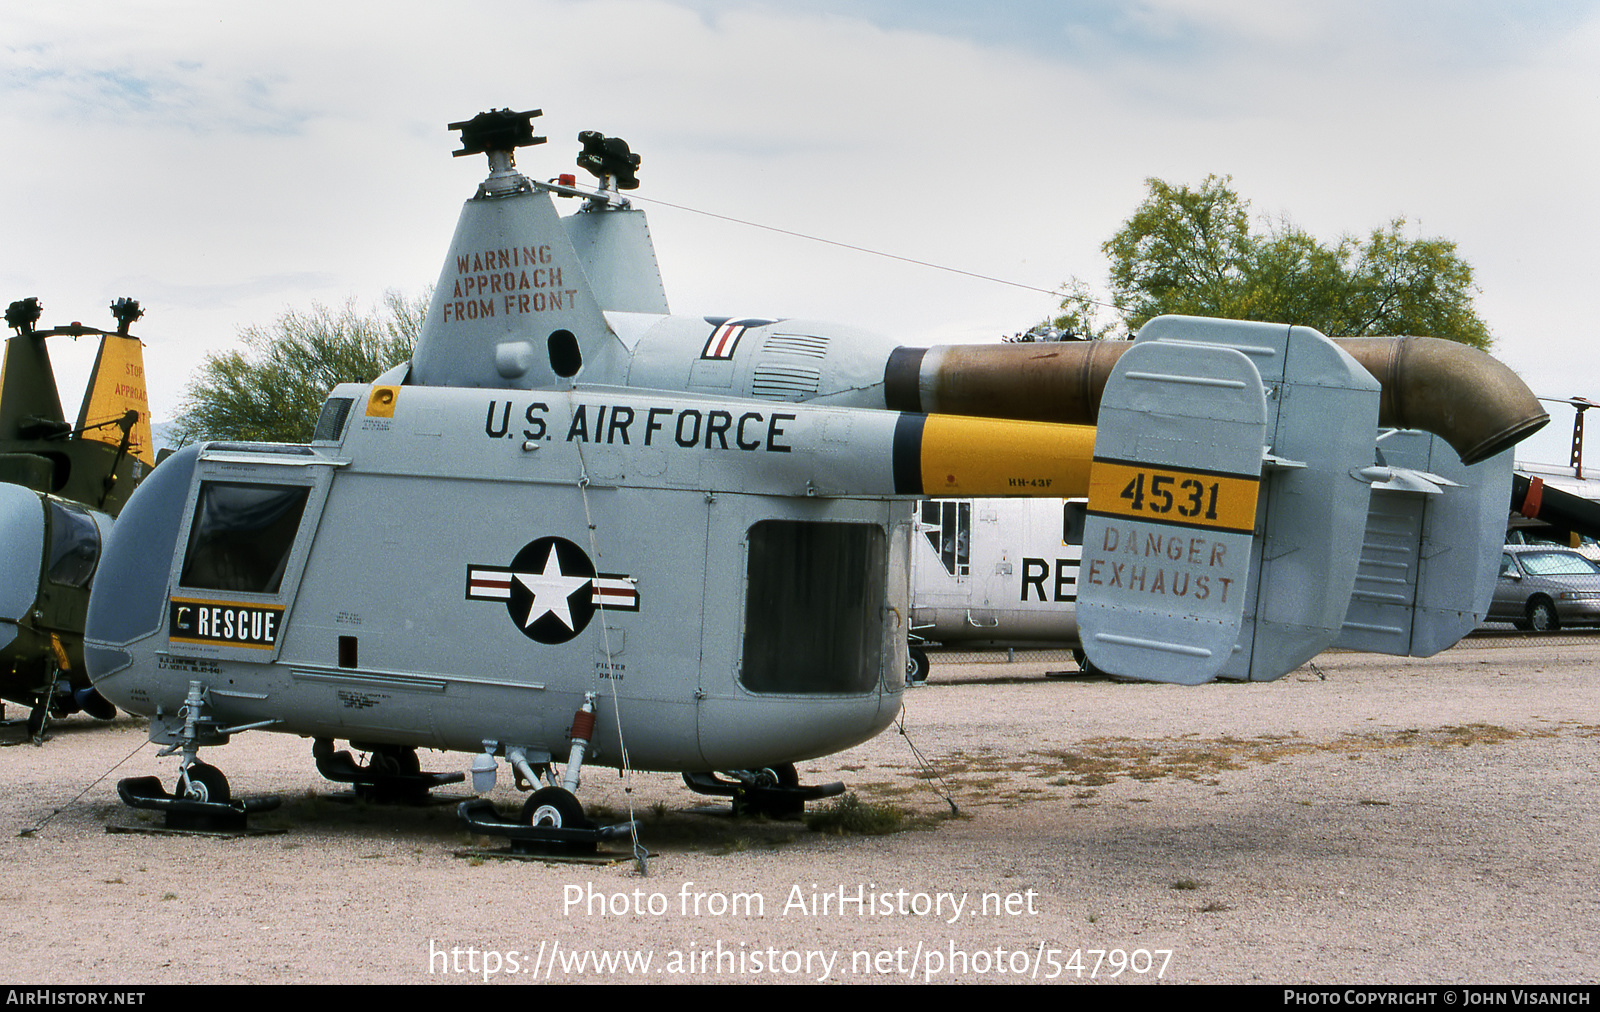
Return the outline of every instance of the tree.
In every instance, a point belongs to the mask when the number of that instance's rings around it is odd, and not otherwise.
[[[1493,338],[1473,307],[1473,270],[1448,239],[1406,237],[1404,218],[1396,218],[1363,240],[1347,235],[1328,246],[1285,219],[1261,232],[1251,231],[1248,204],[1231,187],[1231,178],[1212,175],[1197,190],[1150,178],[1148,198],[1101,249],[1111,260],[1109,275],[1112,302],[1121,319],[1105,323],[1087,285],[1076,279],[1068,283],[1055,325],[1095,338],[1126,336],[1156,315],[1179,314],[1288,323],[1313,327],[1330,336],[1416,335],[1440,337],[1487,349]]]
[[[251,325],[239,333],[250,354],[236,350],[208,354],[190,383],[175,423],[179,445],[203,438],[279,442],[308,442],[327,394],[338,383],[368,381],[411,356],[426,313],[430,292],[411,299],[391,290],[385,297],[383,308],[365,316],[357,312],[352,301],[337,312],[315,302],[309,312],[289,308],[269,327]]]

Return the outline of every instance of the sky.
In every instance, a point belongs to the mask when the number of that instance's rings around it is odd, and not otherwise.
[[[1228,175],[1263,224],[1287,218],[1326,241],[1405,218],[1409,235],[1448,238],[1476,270],[1477,306],[1495,336],[1494,352],[1543,396],[1600,398],[1590,285],[1600,270],[1600,3],[1547,0],[1027,0],[981,3],[946,0],[457,0],[453,2],[0,2],[0,303],[38,296],[46,327],[73,321],[110,328],[113,298],[138,298],[154,419],[171,418],[204,355],[236,346],[241,329],[317,303],[375,309],[387,289],[416,295],[437,279],[460,206],[486,173],[483,157],[456,158],[448,124],[489,108],[544,109],[534,126],[550,143],[518,153],[518,168],[537,179],[573,171],[580,129],[624,137],[642,157],[640,190],[675,313],[815,318],[868,327],[912,345],[998,339],[1046,318],[1069,277],[1106,292],[1104,243],[1145,197],[1147,177],[1196,186],[1209,174]],[[989,282],[730,222],[698,210],[1002,279]],[[1551,424],[1518,458],[1565,461],[1572,415],[1555,404]],[[90,341],[58,340],[52,350],[65,373],[83,369]],[[83,381],[62,379],[69,411]]]

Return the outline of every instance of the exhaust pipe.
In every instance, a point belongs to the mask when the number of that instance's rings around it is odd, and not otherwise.
[[[891,410],[1093,425],[1108,376],[1130,342],[1091,342],[940,346],[927,349],[900,347],[891,353],[885,369],[885,404]],[[1378,423],[1381,427],[1419,429],[1442,437],[1468,466],[1500,453],[1540,429],[1550,419],[1528,387],[1507,366],[1482,351],[1451,341],[1426,337],[1337,338],[1335,342],[1369,371],[1382,386]]]
[[[1454,448],[1465,464],[1471,465],[1506,450],[1544,426],[1550,419],[1524,382],[1505,365],[1482,351],[1455,342],[1424,337],[1345,338],[1336,341],[1382,384],[1379,424],[1385,427],[1418,429],[1438,435]]]

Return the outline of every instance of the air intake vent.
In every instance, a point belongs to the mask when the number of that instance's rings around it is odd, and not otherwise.
[[[820,370],[809,367],[765,364],[755,368],[753,375],[751,396],[772,400],[800,401],[816,395],[820,384]]]
[[[765,343],[764,350],[767,352],[803,356],[821,359],[826,357],[830,338],[813,335],[787,334],[772,334]]]

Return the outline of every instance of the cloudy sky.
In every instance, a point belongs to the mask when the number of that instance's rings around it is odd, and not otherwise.
[[[1366,232],[1402,215],[1417,235],[1448,237],[1477,271],[1480,310],[1496,335],[1495,351],[1543,395],[1600,397],[1592,287],[1600,268],[1600,4],[1570,0],[1048,0],[978,3],[967,0],[517,0],[513,2],[0,2],[0,303],[38,295],[49,326],[74,320],[109,327],[112,298],[139,298],[155,418],[170,417],[203,354],[232,345],[240,328],[316,302],[374,307],[387,288],[415,294],[436,280],[459,208],[485,173],[482,157],[456,159],[446,124],[490,107],[542,108],[547,145],[521,153],[519,168],[542,179],[570,170],[584,128],[624,137],[644,158],[639,196],[1001,278],[1013,285],[979,281],[647,203],[670,302],[678,312],[815,317],[868,326],[913,344],[989,339],[1028,328],[1054,306],[1047,292],[1073,276],[1104,286],[1102,244],[1143,198],[1147,176],[1196,185],[1209,173],[1227,174],[1264,220],[1288,217],[1324,239]],[[1564,460],[1571,414],[1563,407],[1532,456]]]

